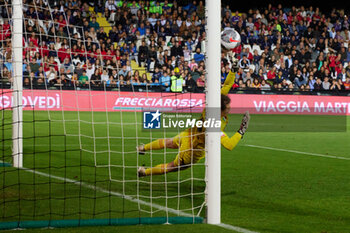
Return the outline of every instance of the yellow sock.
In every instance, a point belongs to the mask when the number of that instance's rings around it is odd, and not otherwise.
[[[146,151],[151,150],[163,149],[164,147],[164,139],[160,139],[156,140],[150,143],[144,145],[144,148]]]
[[[147,168],[145,171],[145,174],[148,176],[152,174],[153,175],[161,175],[167,172],[167,164],[160,164],[156,166],[151,168]]]

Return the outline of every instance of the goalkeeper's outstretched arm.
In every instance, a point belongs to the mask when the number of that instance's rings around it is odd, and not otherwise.
[[[236,73],[238,69],[237,65],[238,64],[233,62],[231,70],[227,76],[225,81],[221,89],[221,109],[223,109],[224,101],[222,100],[223,98],[223,96],[227,96],[233,85],[235,81]],[[205,108],[202,113],[201,119],[205,119],[205,110],[206,112]],[[222,115],[223,117],[223,114]]]
[[[230,151],[234,149],[238,143],[242,138],[246,131],[247,130],[250,118],[249,112],[246,112],[243,117],[240,127],[240,129],[231,137],[230,137],[224,132],[222,132],[221,139],[221,143],[224,147],[225,148]]]
[[[224,95],[228,95],[228,94],[232,87],[235,81],[236,74],[238,70],[238,60],[234,57],[234,53],[231,52],[233,51],[229,51],[225,49],[222,49],[225,56],[231,69],[231,70],[227,76],[225,81],[221,89],[221,94]]]
[[[235,81],[235,77],[236,73],[232,71],[230,71],[226,78],[226,79],[221,89],[221,94],[224,95],[228,95],[228,94],[232,87]]]

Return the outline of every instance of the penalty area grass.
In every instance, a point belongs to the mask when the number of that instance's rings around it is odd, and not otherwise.
[[[350,175],[350,160],[338,159],[336,157],[350,158],[350,142],[349,117],[273,115],[252,115],[250,127],[243,139],[233,151],[228,151],[222,148],[222,222],[258,232],[350,232]],[[136,170],[137,164],[149,166],[172,161],[176,155],[176,150],[136,156],[135,146],[139,143],[145,143],[157,138],[176,136],[177,132],[155,131],[151,133],[141,129],[141,114],[113,112],[108,113],[98,112],[50,112],[50,120],[46,111],[24,111],[24,166],[48,174],[85,182],[103,189],[131,196],[137,195],[146,202],[183,210],[202,205],[204,198],[204,160],[190,169],[164,176],[141,178],[137,184]],[[3,221],[14,221],[19,212],[27,219],[59,219],[125,217],[145,217],[150,211],[155,216],[166,216],[164,211],[146,206],[141,207],[144,211],[140,212],[137,204],[125,199],[82,186],[7,167],[0,167],[0,196],[7,201],[1,204]],[[195,225],[100,227],[57,229],[52,231],[77,232],[103,231],[134,232],[177,232],[181,231],[202,232],[228,232],[228,230],[215,226],[201,224]],[[11,113],[5,111],[2,120],[2,161],[11,162]],[[238,129],[242,115],[230,115],[230,122],[225,131],[231,136]],[[109,162],[114,165],[122,165],[109,169],[103,166]],[[152,197],[161,197],[165,194],[169,199]],[[323,157],[312,154],[328,155]],[[162,183],[166,178],[167,184]]]

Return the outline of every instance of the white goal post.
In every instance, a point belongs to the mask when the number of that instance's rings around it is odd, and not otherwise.
[[[220,106],[221,102],[220,81],[221,51],[220,37],[221,31],[221,0],[212,0],[206,1],[207,25],[207,60],[206,67],[207,71],[206,82],[206,117],[209,118],[220,119]],[[221,217],[220,213],[221,209],[221,155],[220,132],[216,131],[207,132],[206,133],[206,141],[207,187],[207,222],[210,224],[221,224]]]
[[[23,168],[23,107],[22,103],[23,79],[23,54],[22,56],[23,44],[22,38],[23,32],[23,21],[22,0],[12,0],[12,11],[13,9],[12,18],[12,49],[13,76],[13,93],[12,91],[13,105],[12,117],[13,125],[12,133],[13,147],[12,151],[13,161],[13,166],[19,168]]]

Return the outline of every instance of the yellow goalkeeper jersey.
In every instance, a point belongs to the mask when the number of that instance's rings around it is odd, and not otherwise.
[[[205,128],[199,128],[195,127],[187,129],[179,134],[174,138],[174,142],[179,148],[179,153],[176,157],[174,161],[175,166],[186,164],[195,163],[201,159],[205,157]],[[228,117],[221,117],[221,143],[226,149],[231,150],[236,146],[243,136],[237,132],[230,138],[224,131],[227,125],[228,121]],[[221,90],[221,94],[227,95],[231,88],[235,80],[235,73],[230,72],[227,77],[223,86]],[[205,118],[205,109],[202,113],[201,118],[203,121]]]
[[[231,137],[228,136],[224,131],[228,123],[228,117],[222,117],[221,122],[221,143],[226,149],[231,150],[236,146],[241,139],[242,137],[242,135],[237,132]],[[234,83],[235,79],[235,73],[234,73],[230,71],[227,77],[221,90],[221,94],[226,95],[228,94]]]
[[[221,143],[226,149],[231,150],[236,146],[243,136],[237,132],[231,137],[230,137],[224,132],[226,127],[228,123],[228,117],[222,117],[221,120]],[[192,140],[196,142],[193,146],[195,147],[197,143],[202,146],[203,145],[204,147],[205,138],[205,134],[201,131],[204,129],[199,129],[195,128],[193,129],[187,130],[188,133],[193,135],[195,138]],[[221,89],[221,94],[223,95],[227,95],[232,87],[234,83],[235,79],[235,73],[234,73],[230,71]],[[202,113],[201,119],[204,120],[205,118],[205,109]]]
[[[231,150],[236,146],[241,139],[242,137],[242,135],[237,132],[231,137],[228,136],[224,131],[228,123],[228,117],[222,117],[221,122],[221,143],[226,149]],[[230,71],[227,77],[221,90],[221,94],[226,95],[228,94],[232,87],[234,83],[235,79],[235,73],[234,73]]]

